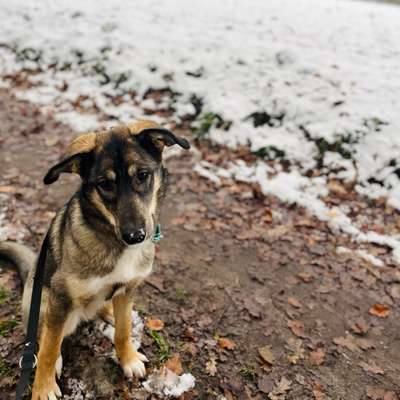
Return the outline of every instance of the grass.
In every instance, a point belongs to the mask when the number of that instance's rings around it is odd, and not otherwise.
[[[199,116],[199,117],[193,124],[193,132],[194,136],[198,139],[205,139],[208,135],[211,130],[216,128],[228,131],[232,124],[232,121],[225,121],[219,114],[212,112],[206,112]]]
[[[4,304],[7,299],[8,294],[4,287],[0,286],[0,305]]]
[[[185,299],[187,295],[187,291],[182,288],[177,288],[175,292],[175,296],[177,300],[183,300]]]
[[[240,375],[245,379],[250,381],[254,381],[256,377],[256,373],[254,367],[250,366],[243,366],[239,371]]]
[[[1,320],[0,323],[0,336],[4,336],[6,334],[11,330],[15,328],[16,326],[20,325],[20,321],[14,319],[12,320]]]
[[[153,330],[149,330],[149,333],[151,337],[152,337],[158,348],[158,353],[159,361],[162,362],[166,361],[170,356],[170,347],[168,343],[164,337],[158,332]]]

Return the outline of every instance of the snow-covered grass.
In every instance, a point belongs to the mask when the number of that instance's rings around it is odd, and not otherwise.
[[[367,2],[336,0],[254,0],[250,2],[243,0],[217,2],[209,0],[190,2],[184,0],[114,1],[41,1],[16,0],[12,2],[1,0],[0,65],[2,76],[27,68],[33,70],[27,75],[29,89],[20,91],[18,95],[43,105],[43,111],[55,112],[58,118],[80,130],[97,127],[99,115],[124,121],[144,116],[143,109],[172,108],[175,112],[168,120],[179,121],[185,115],[196,115],[194,126],[202,127],[202,135],[216,142],[234,148],[241,144],[267,159],[277,160],[272,166],[261,161],[252,166],[239,162],[216,174],[212,165],[201,164],[195,170],[218,183],[221,176],[231,175],[239,179],[259,182],[264,193],[276,195],[284,201],[296,202],[330,224],[331,228],[350,234],[358,241],[378,242],[393,247],[396,261],[400,262],[400,238],[361,232],[342,209],[330,210],[320,197],[327,193],[327,183],[332,178],[354,183],[359,194],[374,198],[385,196],[389,205],[400,210],[400,125],[399,110],[400,76],[398,72],[400,61],[400,7]],[[174,93],[157,104],[144,95],[151,88],[167,88]],[[197,111],[193,95],[202,103]],[[2,84],[7,87],[11,80],[3,80]],[[282,161],[289,167],[281,169]],[[316,170],[318,177],[311,177]]]

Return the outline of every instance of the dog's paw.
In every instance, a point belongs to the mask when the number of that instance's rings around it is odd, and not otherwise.
[[[56,375],[58,379],[60,379],[62,371],[63,364],[63,360],[62,355],[60,355],[57,360],[55,365]]]
[[[129,356],[121,358],[121,366],[125,374],[128,378],[132,378],[134,374],[137,378],[142,378],[146,375],[146,371],[144,362],[148,362],[147,357],[143,354],[135,350],[131,350]]]
[[[56,399],[62,396],[62,395],[61,391],[58,386],[55,380],[56,379],[43,383],[39,382],[35,382],[34,385],[32,392],[32,400],[58,400]]]
[[[99,312],[98,315],[102,320],[109,324],[113,326],[115,325],[115,321],[113,312],[113,308],[111,303],[107,303]]]

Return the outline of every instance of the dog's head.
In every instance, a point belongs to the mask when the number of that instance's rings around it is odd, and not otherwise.
[[[44,184],[50,184],[56,181],[61,173],[78,173],[82,179],[82,194],[93,207],[98,216],[111,225],[118,239],[129,245],[139,243],[152,236],[155,228],[155,222],[158,216],[158,206],[165,189],[167,173],[162,164],[162,153],[165,146],[170,146],[177,144],[187,150],[190,146],[186,139],[180,137],[150,121],[140,121],[132,124],[118,126],[107,131],[90,133],[80,136],[71,143],[61,161],[55,165],[49,170],[44,179]]]

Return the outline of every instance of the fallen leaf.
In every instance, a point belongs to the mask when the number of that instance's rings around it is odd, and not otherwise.
[[[227,338],[219,338],[217,342],[218,346],[223,349],[231,350],[235,350],[234,349],[236,346],[234,342]]]
[[[297,299],[294,297],[288,297],[287,302],[288,300],[288,304],[295,308],[300,309],[302,308],[302,306],[298,299]]]
[[[356,340],[355,338],[355,343],[363,350],[368,350],[375,347],[373,342],[371,340],[363,338],[357,338]]]
[[[291,383],[292,382],[285,377],[282,377],[280,381],[275,388],[269,395],[268,397],[272,400],[277,400],[282,398],[281,395],[290,390]]]
[[[305,272],[301,272],[297,274],[297,277],[301,279],[303,282],[308,283],[313,279],[313,275],[311,273]]]
[[[12,193],[16,190],[15,187],[11,186],[0,186],[0,193]]]
[[[304,325],[301,321],[297,320],[289,320],[287,324],[288,326],[296,336],[304,338],[305,336],[304,329],[305,331]]]
[[[297,339],[292,337],[288,339],[287,344],[285,347],[291,351],[293,353],[287,357],[289,362],[292,364],[297,364],[298,360],[304,358],[304,349],[302,346],[303,343],[301,339]]]
[[[217,367],[216,360],[215,358],[211,358],[210,360],[206,362],[205,369],[206,373],[211,376],[215,376],[217,372]]]
[[[267,362],[268,364],[273,365],[275,362],[275,357],[272,352],[270,347],[267,345],[264,346],[259,348],[258,347],[258,351],[263,360]]]
[[[56,135],[47,135],[45,139],[45,142],[46,146],[51,147],[55,145],[59,142],[59,137]]]
[[[258,381],[257,385],[259,390],[264,393],[270,393],[273,389],[273,382],[271,378],[267,376],[263,376],[263,377],[258,379]]]
[[[346,347],[348,350],[353,351],[360,351],[360,350],[353,336],[349,334],[347,334],[346,337],[341,337],[333,338],[333,342],[337,345],[342,347]]]
[[[364,318],[360,317],[355,320],[351,326],[351,330],[355,333],[361,335],[365,334],[367,333],[369,329],[369,325],[365,320]]]
[[[384,374],[384,370],[375,363],[375,361],[371,361],[370,359],[369,363],[364,362],[362,361],[358,364],[364,371],[373,373],[374,374]]]
[[[376,303],[370,308],[369,312],[370,314],[381,318],[385,318],[389,316],[391,312],[389,307],[388,306],[384,304],[380,304]]]
[[[174,355],[170,358],[168,360],[165,364],[166,369],[167,368],[179,376],[180,375],[183,373],[183,370],[180,356],[176,354],[177,355]]]
[[[395,392],[391,391],[387,391],[384,396],[383,400],[398,400],[398,397]]]
[[[310,351],[310,355],[309,359],[311,364],[314,365],[321,365],[324,361],[325,357],[325,353],[326,354],[324,349],[320,347],[317,348],[317,349],[311,352]]]
[[[148,319],[146,322],[147,329],[148,328],[152,330],[157,331],[158,331],[162,330],[164,326],[164,322],[162,320],[158,319]]]
[[[384,400],[385,392],[385,390],[384,389],[368,386],[367,385],[366,393],[369,398],[373,400]]]

